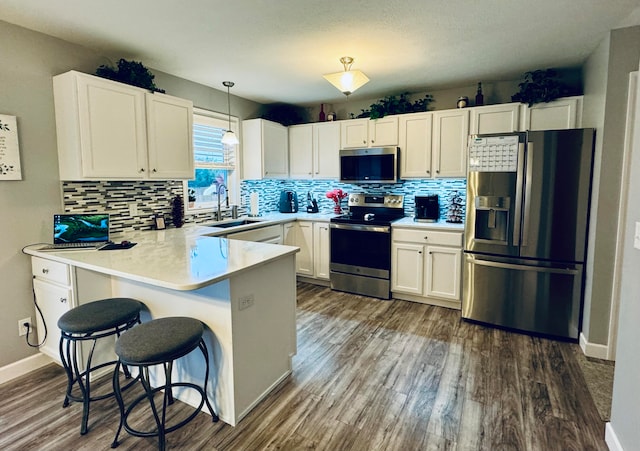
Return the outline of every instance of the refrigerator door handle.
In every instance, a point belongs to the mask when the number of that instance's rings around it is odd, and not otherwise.
[[[530,202],[531,193],[533,165],[533,152],[534,142],[527,142],[526,172],[526,176],[524,184],[525,188],[524,201],[524,210],[522,222],[522,231],[521,246],[528,246],[528,237],[530,222],[531,200]]]
[[[520,246],[520,235],[521,215],[522,195],[523,197],[522,189],[523,181],[524,159],[525,150],[524,143],[519,143],[518,148],[517,165],[515,207],[513,222],[514,223],[513,236],[513,246]]]
[[[555,268],[543,267],[528,265],[514,264],[491,261],[476,259],[468,255],[466,261],[476,265],[507,269],[526,271],[532,271],[546,273],[577,275],[580,271],[576,269],[568,268]]]

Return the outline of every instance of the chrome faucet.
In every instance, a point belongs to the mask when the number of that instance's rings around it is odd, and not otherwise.
[[[222,190],[224,190],[226,199],[226,206],[228,209],[229,205],[229,203],[228,190],[225,184],[219,184],[217,187],[217,209],[216,220],[219,221],[222,219],[221,212],[221,194]]]

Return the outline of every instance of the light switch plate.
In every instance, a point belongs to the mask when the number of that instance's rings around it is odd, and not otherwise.
[[[634,242],[634,246],[636,249],[640,249],[640,222],[636,222],[635,225]]]

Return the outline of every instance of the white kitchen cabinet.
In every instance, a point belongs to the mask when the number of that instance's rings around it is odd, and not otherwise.
[[[470,134],[502,133],[518,131],[520,126],[519,121],[520,103],[507,103],[494,105],[475,107],[471,108],[471,117]]]
[[[432,126],[432,122],[433,113],[412,113],[399,116],[399,131],[400,163],[401,167],[400,174],[401,178],[432,178],[432,143],[433,139]]]
[[[323,222],[317,222],[313,224],[314,273],[315,277],[319,279],[329,280],[330,268],[330,245],[329,241],[330,237],[329,228],[329,223]]]
[[[466,153],[469,130],[469,109],[458,109],[456,110],[449,110],[437,111],[433,113],[433,138],[432,175],[435,177],[466,177]]]
[[[290,223],[284,224],[284,244],[299,247],[300,251],[296,255],[296,273],[302,275],[314,277],[314,254],[313,231],[313,223],[308,221],[296,221]]]
[[[575,96],[558,99],[547,103],[542,103],[536,104],[530,107],[525,104],[521,104],[521,123],[520,130],[524,131],[531,130],[549,130],[578,128],[582,127],[582,110],[583,96]]]
[[[340,121],[341,127],[341,148],[381,147],[398,145],[398,115],[393,115],[377,119],[368,119],[368,118]]]
[[[59,347],[60,333],[57,322],[60,317],[74,306],[71,271],[68,265],[32,256],[32,265],[33,285],[35,300],[39,308],[36,312],[36,320],[38,336],[38,342],[44,341],[38,350],[60,363]],[[45,337],[45,323],[46,325],[46,340]]]
[[[277,123],[263,119],[253,119],[243,121],[242,126],[243,132],[242,136],[243,172],[243,178],[249,180],[256,180],[266,178],[287,178],[289,174],[288,153],[288,132],[287,127]]]
[[[322,179],[329,178],[334,179],[339,178],[340,123],[336,122],[324,122],[320,123],[299,125],[289,127],[289,174],[291,179],[304,179],[315,178]]]
[[[262,242],[274,244],[283,244],[283,228],[281,224],[274,224],[276,225],[267,226],[234,233],[227,235],[226,238],[240,240],[258,242]]]
[[[404,299],[455,308],[460,308],[461,290],[461,278],[462,232],[450,231],[439,231],[423,228],[407,228],[393,227],[392,232],[392,274],[391,287],[394,297]]]
[[[193,105],[190,101],[165,95],[75,71],[72,71],[53,77],[53,79],[60,180],[89,180],[168,179],[189,179],[194,178],[192,138]]]
[[[329,232],[329,222],[319,222],[299,220],[285,225],[285,244],[299,247],[301,251],[296,254],[296,274],[312,278],[323,280],[329,280],[330,253]]]

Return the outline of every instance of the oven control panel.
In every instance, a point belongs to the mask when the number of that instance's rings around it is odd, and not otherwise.
[[[380,194],[374,193],[370,194],[364,193],[354,193],[349,196],[348,203],[348,207],[366,207],[389,208],[398,208],[400,209],[404,207],[404,195],[396,194]]]

